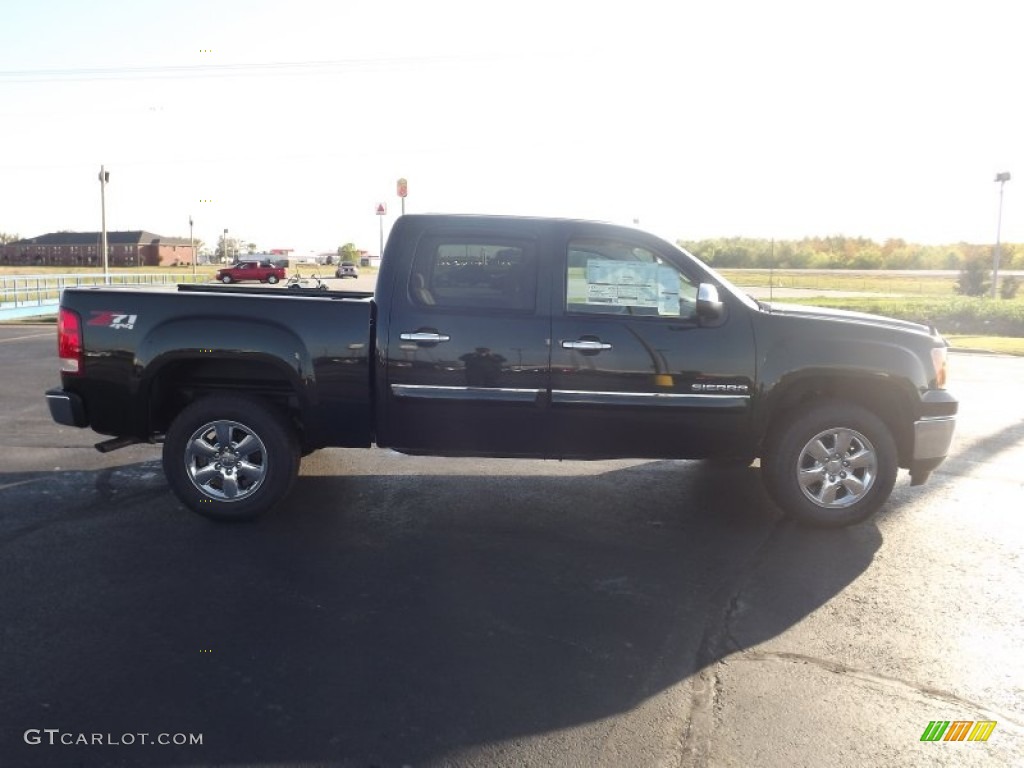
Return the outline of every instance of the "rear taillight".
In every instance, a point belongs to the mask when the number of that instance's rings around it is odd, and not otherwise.
[[[62,373],[77,374],[81,372],[81,364],[83,355],[81,321],[79,315],[71,310],[62,307],[59,311],[58,324],[58,352]]]
[[[947,347],[944,346],[940,347],[932,347],[931,354],[933,365],[935,372],[935,386],[939,389],[943,389],[946,387],[947,375]]]

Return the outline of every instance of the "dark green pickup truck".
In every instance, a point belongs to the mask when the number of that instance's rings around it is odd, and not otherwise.
[[[746,463],[760,457],[763,480],[776,504],[803,521],[822,526],[845,526],[870,517],[888,499],[900,467],[909,469],[912,484],[921,484],[949,452],[958,403],[945,389],[947,344],[933,328],[874,316],[759,303],[674,245],[633,228],[576,220],[482,216],[411,215],[398,218],[388,241],[374,294],[199,286],[158,293],[112,288],[67,289],[62,296],[59,330],[62,387],[45,393],[55,421],[112,436],[98,446],[102,451],[141,441],[163,441],[163,464],[171,487],[188,508],[216,519],[250,519],[282,501],[297,476],[301,455],[322,447],[379,445],[414,454],[504,457],[713,459]]]

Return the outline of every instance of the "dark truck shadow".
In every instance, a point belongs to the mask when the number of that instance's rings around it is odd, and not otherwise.
[[[403,765],[442,762],[461,752],[588,724],[601,740],[613,738],[608,723],[721,657],[708,646],[709,624],[754,564],[782,555],[787,568],[771,570],[773,604],[748,631],[748,644],[771,638],[826,602],[866,569],[881,541],[875,526],[819,533],[778,524],[752,469],[726,472],[693,463],[665,461],[602,472],[597,464],[574,476],[518,474],[491,477],[412,474],[300,478],[285,508],[252,526],[218,526],[183,511],[152,477],[153,463],[121,468],[151,479],[152,487],[118,497],[116,477],[72,519],[60,519],[7,541],[3,568],[5,644],[0,670],[5,686],[0,718],[5,765],[55,759],[86,765],[138,763]],[[202,747],[49,747],[24,745],[23,732],[31,728],[57,728],[74,734],[203,733]],[[326,458],[343,473],[344,450]],[[496,461],[495,472],[515,466]]]
[[[495,477],[443,475],[445,464],[386,462],[390,474],[344,476],[345,450],[325,457],[337,477],[302,476],[284,509],[251,526],[222,526],[184,512],[171,497],[154,461],[95,473],[0,476],[0,486],[25,482],[20,504],[42,520],[0,538],[4,651],[0,658],[0,753],[4,765],[239,764],[435,765],[490,748],[497,762],[502,746],[563,729],[587,728],[574,759],[589,763],[614,736],[614,723],[659,693],[686,682],[731,653],[775,637],[823,605],[867,569],[882,540],[874,523],[837,531],[809,531],[778,520],[761,491],[756,469],[725,471],[689,462],[649,462],[618,469],[532,474],[538,464],[494,462]],[[33,728],[88,734],[203,733],[201,747],[50,747],[25,745],[23,733]],[[958,450],[948,464],[987,460],[1024,441],[1024,425],[1016,424]],[[941,494],[956,475],[938,474],[917,495]],[[58,478],[78,502],[51,504]]]

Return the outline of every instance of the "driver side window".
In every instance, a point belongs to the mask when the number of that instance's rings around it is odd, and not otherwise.
[[[579,238],[570,242],[568,251],[566,281],[566,310],[571,313],[616,314],[696,319],[697,286],[671,263],[647,248],[624,241],[611,239]]]

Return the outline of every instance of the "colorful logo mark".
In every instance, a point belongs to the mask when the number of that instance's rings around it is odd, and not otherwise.
[[[920,739],[922,741],[987,741],[997,725],[997,721],[930,721]]]

